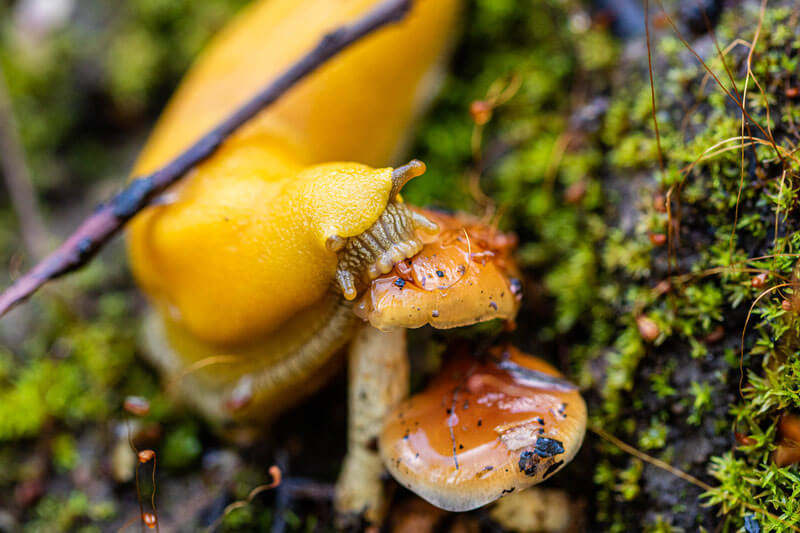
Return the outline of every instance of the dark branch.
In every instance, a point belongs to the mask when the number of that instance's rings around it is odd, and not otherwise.
[[[29,297],[47,282],[84,265],[135,215],[166,189],[179,180],[192,168],[212,155],[226,138],[251,118],[275,101],[293,86],[349,46],[384,26],[403,19],[411,7],[412,0],[386,0],[352,24],[340,27],[325,35],[313,49],[256,95],[174,160],[150,175],[132,180],[128,186],[107,203],[103,204],[79,226],[77,230],[53,252],[15,282],[0,295],[0,316]]]

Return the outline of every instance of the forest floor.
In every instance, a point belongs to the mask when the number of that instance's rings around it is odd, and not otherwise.
[[[450,332],[423,330],[411,332],[412,390],[419,390],[436,371],[447,346],[464,338],[507,340],[550,361],[580,386],[589,405],[590,429],[579,457],[545,484],[570,507],[576,531],[787,531],[800,523],[800,475],[795,464],[776,465],[776,454],[786,447],[787,416],[800,410],[800,300],[791,293],[800,243],[797,230],[800,103],[800,10],[790,1],[707,2],[707,17],[691,2],[662,11],[654,2],[650,26],[652,93],[643,13],[634,2],[617,13],[571,0],[471,0],[444,90],[419,126],[410,154],[427,162],[428,174],[403,190],[409,202],[499,217],[500,228],[518,233],[526,294],[514,333],[493,324]],[[171,400],[153,370],[138,357],[137,334],[146,304],[131,280],[121,242],[115,242],[87,268],[50,287],[0,321],[0,531],[101,531],[136,528],[141,509],[150,510],[154,478],[159,521],[163,530],[196,531],[219,523],[222,531],[274,530],[321,531],[331,530],[331,489],[345,452],[345,373],[300,407],[284,414],[263,440],[245,449],[222,441],[200,417]],[[0,286],[31,264],[43,243],[22,240],[31,218],[43,218],[48,248],[123,182],[152,124],[196,52],[245,0],[130,0],[117,10],[100,0],[63,1],[64,13],[37,14],[34,0],[0,1],[0,61],[38,204],[19,217],[19,204],[0,194]],[[502,531],[493,508],[445,516],[398,488],[386,528],[396,531]],[[226,507],[272,479],[267,467],[278,463],[289,482],[226,514]],[[157,450],[157,470],[143,464],[137,485],[130,443]],[[484,127],[469,112],[472,102],[501,100]],[[128,396],[146,397],[151,407],[146,417],[132,417],[122,406]]]

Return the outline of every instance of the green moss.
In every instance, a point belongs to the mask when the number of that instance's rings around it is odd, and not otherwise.
[[[196,425],[191,423],[187,423],[173,429],[167,436],[163,449],[163,463],[167,468],[176,469],[186,468],[198,459],[203,449],[202,445],[198,437],[198,429]]]
[[[690,393],[694,398],[691,407],[691,412],[687,420],[690,424],[699,425],[708,413],[712,405],[712,401],[711,396],[713,392],[711,385],[707,383],[701,384],[693,381],[690,386]]]
[[[255,526],[255,514],[253,508],[250,506],[246,506],[237,509],[225,516],[222,526],[222,531],[240,531],[244,528],[250,527],[251,528]]]
[[[662,422],[654,420],[648,428],[642,432],[639,438],[639,447],[644,450],[650,450],[664,448],[666,444],[666,442],[668,427]]]
[[[115,388],[133,359],[133,339],[130,334],[116,329],[114,325],[99,321],[91,324],[74,323],[55,328],[52,334],[32,340],[24,354],[27,365],[14,367],[5,377],[6,386],[0,392],[0,441],[36,435],[44,424],[56,419],[73,426],[88,421],[105,419],[121,405],[121,399]]]
[[[599,123],[571,131],[565,87],[576,79],[591,79],[616,61],[617,46],[592,31],[576,35],[558,15],[550,23],[552,39],[540,49],[552,57],[533,68],[520,57],[521,93],[496,112],[486,131],[483,146],[514,145],[482,178],[482,186],[497,200],[504,224],[521,235],[520,258],[535,286],[534,319],[519,318],[529,335],[546,350],[569,350],[576,378],[589,391],[592,422],[702,478],[749,493],[736,504],[712,492],[709,508],[671,505],[655,491],[645,489],[656,475],[606,444],[597,446],[602,458],[594,471],[598,522],[608,530],[680,531],[712,526],[721,510],[729,528],[738,528],[752,511],[740,506],[744,500],[772,511],[794,513],[793,506],[782,507],[775,502],[792,497],[791,468],[771,476],[768,455],[774,444],[774,422],[779,412],[800,407],[796,361],[798,322],[780,309],[780,292],[762,299],[750,319],[744,363],[749,384],[744,401],[736,401],[739,367],[738,340],[748,308],[762,291],[750,283],[755,273],[740,268],[772,270],[769,285],[790,278],[795,258],[787,255],[755,261],[749,257],[777,252],[789,254],[800,252],[795,210],[798,188],[793,177],[798,169],[793,160],[784,179],[773,148],[761,145],[746,151],[744,176],[736,138],[741,134],[740,114],[711,79],[701,84],[705,71],[691,60],[682,43],[668,31],[655,32],[653,52],[665,168],[660,171],[646,65],[617,73],[618,84]],[[800,42],[787,27],[791,9],[768,8],[752,68],[762,87],[773,87],[767,98],[778,143],[792,150],[786,125],[800,119],[799,102],[781,95],[783,88],[797,82],[787,73],[796,72]],[[435,126],[425,125],[429,167],[449,170],[435,178],[444,189],[458,189],[464,171],[451,172],[470,163],[469,142],[471,128],[465,102],[479,97],[504,71],[478,63],[487,75],[470,77],[471,91],[461,81],[432,119],[454,132],[445,140]],[[759,13],[750,2],[739,11],[729,11],[716,33],[723,47],[737,38],[751,39]],[[753,432],[758,443],[736,452],[740,474],[715,466],[732,443],[733,427]],[[741,91],[747,50],[740,45],[725,58]],[[764,99],[749,81],[748,110],[760,124],[767,125]],[[708,443],[701,460],[686,461],[682,438]],[[441,201],[442,191],[424,188],[425,180],[418,180],[415,201]],[[645,316],[659,328],[657,337],[645,342],[635,319]],[[700,491],[675,478],[666,493],[685,491],[687,500],[695,500]],[[671,224],[674,249],[652,243],[651,234],[669,234]],[[656,197],[671,194],[673,219],[655,204]],[[722,61],[712,57],[708,63],[730,87]],[[459,208],[471,203],[463,187],[450,205]],[[781,529],[773,519],[757,517],[765,531]],[[486,21],[501,22],[511,11],[498,8]],[[570,187],[578,182],[584,193],[570,197]],[[460,155],[440,166],[443,153]],[[760,479],[750,489],[741,476]],[[581,138],[563,149],[568,134]],[[505,61],[489,54],[493,63],[503,66]],[[595,95],[607,90],[597,81]],[[636,508],[649,509],[647,520]]]
[[[666,517],[660,514],[657,514],[654,522],[647,525],[644,529],[644,533],[684,533],[685,529],[673,525],[668,517]]]
[[[749,306],[762,292],[751,284],[753,273],[732,267],[772,270],[769,286],[790,278],[795,257],[786,255],[757,261],[748,258],[778,252],[789,254],[798,252],[797,226],[791,218],[797,189],[790,179],[783,179],[774,149],[762,145],[754,152],[760,169],[754,172],[752,151],[746,151],[743,175],[740,150],[720,151],[736,145],[741,123],[731,104],[715,86],[701,91],[698,81],[704,72],[685,64],[682,46],[669,37],[655,41],[656,65],[670,64],[667,74],[657,79],[660,108],[659,115],[666,171],[653,171],[656,155],[646,73],[617,93],[610,105],[598,140],[608,145],[611,171],[623,177],[649,169],[654,177],[649,184],[637,186],[639,218],[630,229],[614,228],[602,248],[597,299],[621,314],[616,319],[598,307],[591,312],[594,319],[618,323],[610,339],[602,329],[588,348],[578,351],[595,365],[602,360],[606,372],[598,386],[603,408],[595,413],[595,423],[644,448],[671,450],[677,432],[686,439],[694,433],[709,443],[722,438],[730,442],[733,429],[753,435],[755,443],[712,459],[709,472],[721,486],[710,493],[708,502],[723,512],[729,527],[741,527],[745,516],[754,513],[741,502],[796,520],[800,515],[790,499],[797,495],[793,468],[778,468],[770,463],[769,452],[774,446],[776,417],[781,411],[800,407],[795,362],[797,320],[781,309],[779,292],[762,299],[750,318],[744,364],[748,369],[744,399],[729,408],[725,399],[736,394],[739,373],[738,344],[718,349],[715,338],[736,342]],[[785,74],[781,66],[796,63],[795,44],[784,29],[790,13],[784,9],[770,9],[752,66],[761,85],[776,87]],[[599,519],[617,528],[629,527],[626,507],[614,502],[631,499],[653,508],[657,495],[637,491],[629,461],[614,461],[603,466],[605,474],[595,479],[601,494]],[[680,216],[682,232],[672,257],[665,249],[647,245],[648,232],[667,232],[668,215],[653,208],[653,198],[673,188],[673,216]],[[645,315],[657,324],[660,334],[651,347],[642,341],[632,317]],[[795,102],[782,96],[778,88],[768,96],[773,116],[794,117]],[[717,33],[731,40],[754,30],[730,13]],[[751,116],[766,126],[766,108],[751,80],[748,100]],[[684,388],[676,387],[676,368],[704,369],[710,379],[682,381]],[[629,405],[648,405],[649,421],[620,423]],[[734,72],[740,72],[747,51],[735,50],[726,57]],[[771,124],[779,145],[791,150],[785,124]],[[756,515],[764,531],[781,531],[784,525],[773,518]],[[665,294],[652,288],[675,271],[689,274],[675,279]],[[648,524],[654,531],[676,527],[673,522]],[[699,103],[687,118],[687,94]],[[725,72],[720,60],[708,62],[717,72]],[[787,177],[798,171],[795,161],[789,161]],[[692,472],[702,478],[706,469],[699,465]],[[662,403],[649,400],[651,388]],[[684,178],[681,171],[696,164]],[[696,430],[683,427],[680,417]],[[745,80],[735,80],[740,90]],[[738,207],[738,220],[732,225]]]
[[[73,436],[69,434],[59,434],[51,443],[52,452],[53,458],[53,462],[57,468],[64,471],[73,469],[78,464],[79,458],[76,448],[76,444]]]
[[[24,531],[31,532],[66,531],[95,532],[102,530],[86,523],[90,520],[107,520],[113,518],[115,514],[114,507],[110,502],[94,502],[82,491],[73,491],[62,498],[45,496],[36,506],[34,512],[34,518],[25,525]]]

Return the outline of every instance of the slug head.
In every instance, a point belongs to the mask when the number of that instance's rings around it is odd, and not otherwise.
[[[131,221],[128,243],[133,271],[155,306],[201,341],[225,346],[238,345],[271,335],[293,317],[329,298],[339,298],[331,289],[337,282],[346,296],[353,298],[357,289],[366,286],[371,279],[418,251],[421,246],[417,230],[432,229],[431,223],[408,209],[396,191],[424,166],[415,162],[394,173],[391,168],[374,168],[357,163],[335,162],[300,168],[276,157],[257,143],[233,143],[222,148],[219,156],[195,168],[191,177],[174,189],[171,203],[150,207]]]
[[[359,289],[367,287],[370,282],[378,277],[391,271],[394,265],[418,253],[424,246],[420,234],[435,234],[438,230],[438,226],[423,214],[408,207],[399,196],[399,192],[406,183],[425,172],[425,164],[418,160],[413,160],[391,172],[391,186],[388,203],[378,218],[366,231],[348,238],[335,234],[326,238],[326,249],[338,254],[338,264],[336,272],[336,282],[344,297],[349,300],[355,299]]]

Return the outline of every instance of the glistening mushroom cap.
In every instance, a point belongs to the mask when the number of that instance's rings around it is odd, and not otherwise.
[[[549,478],[573,458],[581,446],[586,426],[586,406],[575,386],[566,381],[556,369],[540,359],[527,355],[512,347],[492,349],[488,362],[479,362],[470,357],[460,357],[447,364],[427,389],[398,407],[388,418],[379,440],[380,452],[386,466],[397,481],[432,504],[450,511],[465,511],[485,505],[509,493],[522,490]]]
[[[513,319],[517,313],[522,293],[516,265],[511,255],[516,243],[516,237],[502,232],[467,215],[450,215],[434,211],[413,208],[416,212],[439,225],[439,231],[432,235],[421,235],[424,245],[421,251],[410,258],[395,264],[391,271],[374,279],[354,308],[356,314],[381,330],[398,327],[415,328],[428,324],[440,329],[464,326],[496,318]]]
[[[779,420],[778,429],[778,434],[779,440],[776,448],[772,456],[773,460],[778,467],[782,467],[794,464],[800,463],[800,415],[789,413],[784,413]]]

